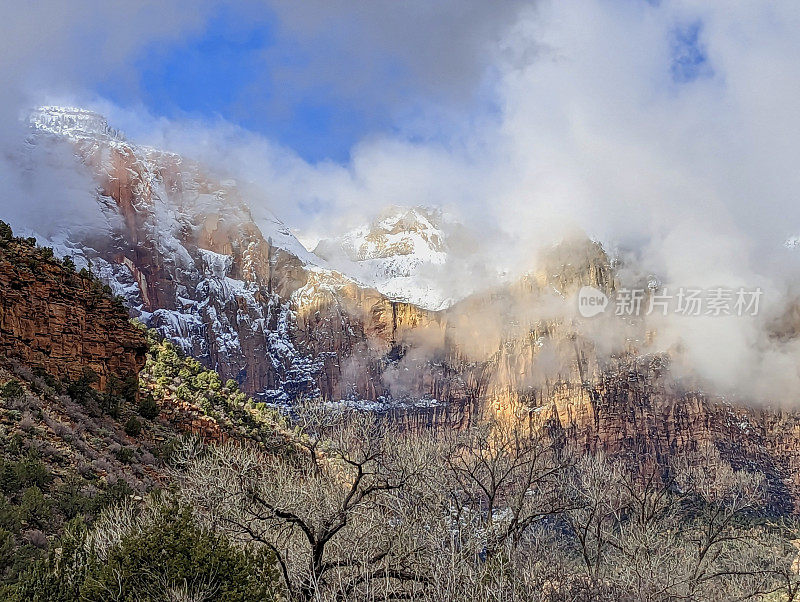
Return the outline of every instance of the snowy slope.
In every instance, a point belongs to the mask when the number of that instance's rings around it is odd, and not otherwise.
[[[83,191],[91,219],[100,225],[88,231],[71,227],[45,230],[34,221],[14,225],[52,247],[58,255],[71,255],[79,268],[89,266],[116,294],[125,297],[133,314],[190,353],[231,377],[263,391],[265,381],[282,388],[313,394],[314,362],[295,349],[291,340],[292,315],[289,302],[266,290],[264,278],[267,241],[305,262],[313,257],[279,220],[265,210],[256,224],[235,180],[218,180],[200,164],[176,154],[129,142],[99,114],[72,107],[43,107],[32,112],[29,120],[32,130],[27,149],[31,172],[50,174],[65,155],[48,149],[65,149],[76,159],[64,168],[64,181],[69,170],[85,173],[89,185]],[[255,361],[269,364],[254,376]],[[273,390],[269,398],[282,398],[281,390]]]
[[[236,180],[228,179],[215,182],[202,173],[199,165],[184,159],[179,155],[143,145],[134,144],[127,140],[122,132],[109,126],[105,117],[89,110],[74,107],[44,106],[33,110],[28,118],[34,132],[74,143],[96,148],[111,149],[134,154],[150,176],[145,185],[151,186],[153,195],[160,203],[165,222],[175,222],[175,212],[180,210],[184,217],[193,217],[219,210],[220,206],[225,204],[237,206],[247,214],[248,219],[253,219],[237,188]],[[259,218],[254,220],[261,231],[265,240],[271,239],[273,245],[294,254],[304,262],[318,262],[318,258],[312,255],[280,220],[267,209],[259,208]],[[164,163],[179,165],[183,168],[180,180],[180,199],[175,203],[175,190],[166,190],[166,184],[159,175]],[[100,164],[101,169],[109,167]],[[85,150],[80,154],[87,155]]]
[[[337,270],[375,289],[390,298],[411,303],[427,309],[436,310],[445,309],[455,301],[451,293],[443,283],[448,260],[446,235],[441,228],[441,217],[437,212],[423,208],[390,207],[371,223],[355,229],[336,238],[322,240],[314,250],[314,254],[325,260]]]

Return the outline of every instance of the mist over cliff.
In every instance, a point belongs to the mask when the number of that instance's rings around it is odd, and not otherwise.
[[[318,51],[331,8],[269,7],[277,15],[281,39],[291,40],[311,57],[284,92],[254,110],[268,113],[307,90],[315,79],[326,82],[338,100],[380,108],[393,123],[357,138],[345,159],[310,159],[267,132],[250,129],[229,116],[212,117],[188,110],[159,115],[137,88],[135,63],[150,44],[185,40],[199,34],[215,5],[151,7],[107,31],[115,9],[84,1],[65,11],[56,2],[35,13],[14,10],[3,27],[12,60],[4,61],[2,172],[3,214],[18,227],[52,238],[66,231],[92,230],[100,237],[115,227],[113,214],[96,210],[96,184],[80,168],[69,145],[32,145],[24,116],[31,107],[56,101],[95,109],[136,143],[190,156],[221,181],[235,180],[257,225],[278,217],[308,248],[374,220],[387,205],[435,207],[470,235],[449,250],[448,269],[429,272],[456,302],[467,293],[490,290],[541,269],[541,251],[580,233],[600,242],[613,261],[623,266],[620,278],[634,284],[654,280],[664,289],[762,289],[759,312],[756,317],[653,316],[648,351],[669,351],[718,388],[756,397],[780,397],[798,381],[793,318],[798,256],[790,241],[800,227],[795,192],[800,182],[791,158],[797,155],[798,42],[793,32],[800,16],[792,3],[711,7],[690,2],[614,6],[588,1],[570,5],[561,3],[509,4],[492,16],[475,4],[464,10],[455,53],[425,35],[463,11],[450,3],[426,14],[422,28],[399,12],[387,22],[388,5],[364,12],[338,7],[359,40],[354,48],[332,40],[326,56]],[[414,93],[394,94],[379,86],[384,58],[402,66],[401,82]],[[131,102],[106,99],[93,84],[109,78],[129,86]],[[616,340],[625,329],[612,320],[608,332],[594,325],[598,340]],[[14,42],[36,30],[47,48]],[[257,20],[261,9],[245,4],[237,9]],[[267,53],[263,66],[277,69],[276,55]],[[562,317],[572,319],[575,303],[568,301]],[[88,56],[102,56],[90,69]],[[507,312],[523,316],[527,306]],[[448,56],[449,63],[425,59]]]

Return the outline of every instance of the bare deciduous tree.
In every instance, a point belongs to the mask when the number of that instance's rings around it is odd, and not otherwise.
[[[444,484],[452,500],[456,522],[477,520],[485,532],[484,554],[490,557],[497,553],[507,541],[515,545],[526,530],[538,520],[562,511],[571,504],[562,494],[563,484],[561,476],[570,461],[570,456],[558,447],[542,428],[531,428],[520,423],[498,422],[487,422],[446,439],[446,474],[451,481]]]
[[[248,447],[226,446],[211,448],[188,464],[183,474],[184,492],[210,523],[239,538],[260,543],[275,552],[288,592],[293,598],[311,600],[324,591],[347,597],[379,580],[390,598],[413,589],[426,580],[417,565],[415,544],[409,541],[407,523],[397,496],[423,471],[419,459],[402,434],[387,431],[371,415],[351,412],[334,414],[328,411],[308,409],[300,416],[302,430],[295,447],[273,455]]]
[[[298,411],[295,443],[276,452],[233,445],[191,449],[178,472],[182,494],[208,526],[246,543],[264,546],[274,553],[280,565],[287,595],[298,600],[565,600],[733,600],[775,594],[792,601],[800,588],[796,549],[787,536],[788,526],[765,522],[761,513],[765,491],[760,475],[734,470],[712,447],[678,458],[667,467],[640,457],[636,463],[564,449],[545,426],[493,421],[448,434],[400,433],[388,429],[372,415],[309,407]]]

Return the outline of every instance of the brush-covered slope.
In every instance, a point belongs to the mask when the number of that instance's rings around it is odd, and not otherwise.
[[[239,391],[235,381],[226,382],[157,334],[129,321],[124,305],[89,272],[76,273],[71,262],[55,260],[50,248],[35,247],[34,240],[15,238],[9,226],[0,221],[0,323],[2,327],[0,362],[0,598],[6,600],[108,600],[105,581],[115,576],[102,574],[105,563],[95,558],[96,548],[69,548],[98,523],[138,506],[152,493],[169,488],[172,457],[190,434],[208,442],[251,441],[265,448],[281,444],[289,438],[281,419]],[[257,585],[242,584],[253,575],[242,569],[249,560],[246,554],[199,530],[185,511],[180,517],[165,516],[149,541],[139,540],[136,545],[172,546],[180,554],[198,537],[197,549],[208,555],[210,545],[223,560],[236,560],[238,570],[217,578],[234,582],[236,590],[261,591]],[[62,579],[61,562],[76,562],[92,574],[77,593],[76,581]],[[104,549],[125,557],[125,541],[103,540]],[[145,560],[128,557],[132,573],[141,572]],[[206,570],[194,551],[192,573]],[[254,599],[245,595],[229,599]]]

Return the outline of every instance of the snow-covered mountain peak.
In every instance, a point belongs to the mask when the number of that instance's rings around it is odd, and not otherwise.
[[[374,288],[391,298],[412,303],[428,309],[444,309],[453,302],[451,295],[440,285],[443,279],[441,272],[448,259],[447,237],[442,228],[442,216],[438,211],[421,207],[405,207],[391,206],[386,209],[370,223],[356,228],[338,237],[320,241],[314,251],[315,255],[323,259],[336,269]]]
[[[136,204],[144,202],[149,208],[150,230],[154,238],[160,241],[169,233],[195,231],[211,236],[209,229],[214,230],[222,223],[229,229],[254,222],[265,240],[295,255],[304,263],[319,261],[296,238],[289,229],[266,207],[251,208],[248,203],[247,194],[234,179],[222,177],[189,157],[128,141],[120,131],[110,126],[104,115],[82,108],[58,106],[43,106],[31,111],[28,118],[36,143],[46,145],[48,139],[63,140],[74,144],[76,156],[101,179],[116,171],[120,163],[130,163],[122,177],[135,190]],[[101,186],[104,195],[108,196],[108,186]],[[118,187],[122,182],[115,182],[114,187]]]
[[[392,206],[383,211],[378,217],[369,224],[350,231],[337,240],[321,242],[317,254],[323,257],[327,255],[336,255],[339,248],[351,261],[360,261],[376,259],[385,259],[401,256],[411,256],[424,261],[435,263],[443,263],[446,258],[444,235],[439,227],[440,215],[433,211],[418,207],[406,208]]]
[[[86,137],[112,139],[121,141],[125,139],[123,134],[119,131],[110,127],[105,117],[92,111],[74,107],[50,106],[42,106],[32,111],[29,117],[29,122],[36,131],[49,133],[75,139]]]
[[[426,233],[439,233],[442,217],[439,210],[422,207],[409,207],[390,206],[383,210],[373,224],[373,228],[391,234],[415,232]]]

